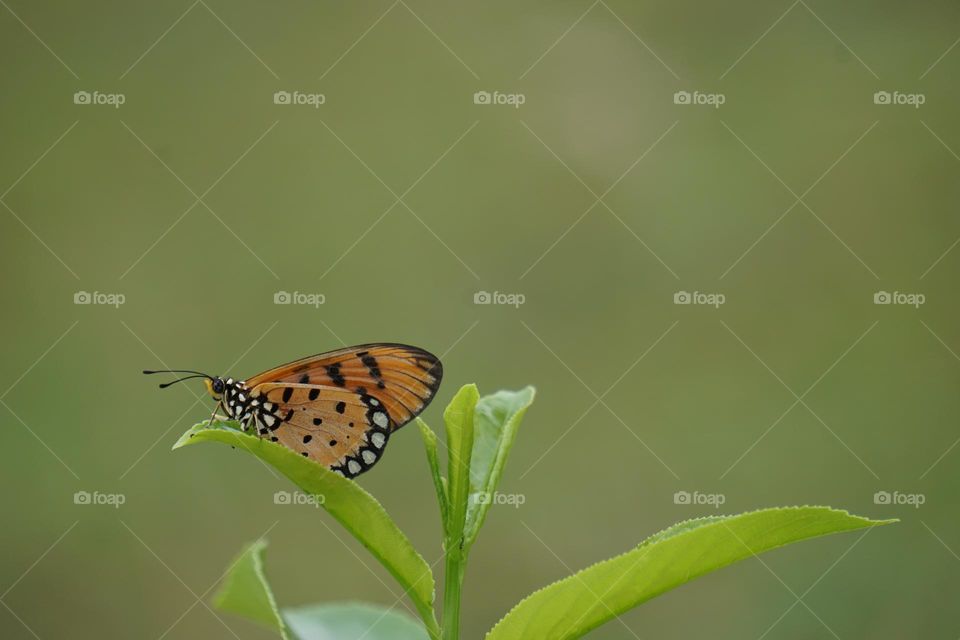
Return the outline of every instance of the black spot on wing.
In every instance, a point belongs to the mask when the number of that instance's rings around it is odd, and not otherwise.
[[[346,381],[340,372],[340,364],[338,363],[326,366],[326,373],[335,386],[343,387],[346,385]]]

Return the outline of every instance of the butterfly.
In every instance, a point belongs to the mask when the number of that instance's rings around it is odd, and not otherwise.
[[[214,416],[221,407],[230,419],[238,421],[244,431],[253,430],[260,437],[282,445],[313,460],[346,477],[353,478],[370,469],[381,459],[391,434],[421,413],[435,396],[442,379],[442,364],[437,357],[420,348],[401,344],[377,343],[349,347],[307,357],[273,368],[243,381],[187,370],[145,371],[142,373],[186,373],[191,375],[160,385],[162,389],[183,380],[202,377],[207,391],[217,401]]]

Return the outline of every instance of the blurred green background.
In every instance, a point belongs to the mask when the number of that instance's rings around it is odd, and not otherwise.
[[[219,621],[202,604],[241,545],[269,531],[269,575],[283,604],[356,599],[394,605],[400,589],[329,517],[309,506],[275,505],[274,493],[292,487],[240,452],[211,446],[170,453],[177,436],[211,409],[198,384],[161,391],[138,371],[167,365],[241,376],[345,343],[401,340],[443,355],[446,379],[425,419],[439,430],[441,409],[461,384],[476,381],[484,392],[535,384],[540,392],[518,438],[500,490],[525,496],[523,507],[495,506],[472,557],[464,593],[464,638],[478,638],[521,597],[571,571],[629,548],[676,520],[717,512],[710,505],[674,504],[676,491],[723,495],[722,513],[783,504],[827,504],[902,523],[871,532],[823,539],[740,564],[660,598],[591,634],[596,638],[956,638],[960,540],[957,518],[960,333],[956,295],[960,228],[959,28],[957,3],[696,2],[224,2],[5,2],[0,10],[2,156],[0,160],[3,326],[4,525],[0,529],[0,635],[4,638],[267,638],[271,635],[234,616]],[[362,479],[431,562],[440,558],[438,516],[420,439],[410,427],[393,438],[385,461]],[[724,294],[722,307],[673,304],[680,291]],[[323,306],[275,305],[278,291],[323,294]],[[473,304],[479,291],[523,294],[523,306]],[[123,495],[122,507],[74,504],[81,491]],[[324,95],[322,106],[273,103],[277,91]],[[524,95],[523,106],[474,103],[478,91]],[[722,106],[674,103],[677,91],[724,95]],[[924,305],[874,304],[879,291],[924,295]],[[122,306],[74,304],[77,292],[124,295]],[[877,491],[924,496],[922,507],[875,503]],[[877,91],[924,96],[922,106],[874,103]],[[74,93],[123,94],[124,104],[74,104]]]

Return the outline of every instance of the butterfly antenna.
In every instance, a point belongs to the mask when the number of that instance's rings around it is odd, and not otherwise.
[[[195,374],[210,377],[206,374],[202,372],[191,370],[179,370],[167,369],[165,370],[143,370],[143,374],[147,374],[147,375],[159,373],[182,373]]]
[[[159,373],[184,373],[193,374],[175,380],[170,382],[160,384],[159,387],[162,389],[182,381],[200,377],[212,379],[212,376],[201,372],[189,370],[143,370],[143,373],[149,375]]]

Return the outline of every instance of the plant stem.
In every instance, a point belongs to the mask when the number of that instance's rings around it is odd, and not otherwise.
[[[444,600],[442,618],[442,640],[457,640],[459,636],[459,625],[461,594],[461,588],[464,575],[464,559],[463,550],[460,546],[460,539],[448,542],[445,561],[444,592]]]

